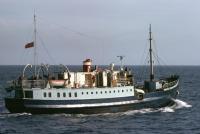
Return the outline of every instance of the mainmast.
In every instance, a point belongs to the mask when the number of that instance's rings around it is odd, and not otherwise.
[[[34,75],[36,78],[37,70],[37,64],[36,66],[37,62],[37,46],[36,43],[37,45],[36,40],[36,31],[37,33],[36,28],[36,16],[34,12]]]
[[[149,40],[150,46],[149,50],[150,58],[150,81],[153,81],[154,80],[154,76],[153,63],[152,50],[152,34],[151,29],[151,25],[150,23],[149,32]]]

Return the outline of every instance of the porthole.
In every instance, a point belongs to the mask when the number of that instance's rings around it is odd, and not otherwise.
[[[121,91],[124,92],[124,90]]]
[[[107,93],[107,91],[104,92]]]
[[[51,97],[51,92],[49,92],[48,95],[48,97]]]
[[[128,88],[126,91],[128,92]]]
[[[88,95],[88,92],[87,93]]]
[[[102,94],[104,92],[101,91],[100,93]]]
[[[57,97],[60,97],[60,93],[57,93]]]
[[[66,93],[63,93],[63,97],[66,97]]]
[[[121,90],[118,90],[118,94],[120,91]]]
[[[115,89],[113,92],[115,93]]]
[[[69,94],[69,97],[71,97],[71,91]]]
[[[90,93],[93,94],[93,92]]]
[[[132,89],[129,90],[132,91]]]
[[[82,96],[84,93],[85,92],[82,92]]]
[[[75,91],[74,96],[77,97],[77,92],[76,93]]]
[[[97,94],[98,94],[97,90],[96,93]]]
[[[111,93],[111,91],[108,92]]]
[[[47,97],[47,95],[45,91],[43,94],[44,97]]]

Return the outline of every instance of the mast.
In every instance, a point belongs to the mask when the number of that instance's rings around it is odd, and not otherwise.
[[[149,32],[149,40],[150,46],[149,50],[150,58],[150,81],[153,81],[154,79],[154,75],[153,64],[152,51],[152,34],[151,29],[151,25],[150,23]]]
[[[34,75],[36,78],[37,68],[37,64],[36,66],[37,62],[37,46],[36,43],[37,45],[36,40],[36,31],[37,33],[36,28],[36,16],[34,11]]]
[[[122,65],[123,58],[126,56],[116,56],[119,57],[120,61],[120,70],[123,70],[123,63]]]

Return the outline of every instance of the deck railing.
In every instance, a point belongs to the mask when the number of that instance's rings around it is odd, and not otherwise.
[[[42,80],[22,80],[22,88],[43,88],[41,89],[46,88],[47,82],[48,81]]]

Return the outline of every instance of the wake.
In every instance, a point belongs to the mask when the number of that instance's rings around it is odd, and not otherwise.
[[[188,103],[178,99],[177,99],[173,101],[176,103],[174,105],[161,108],[157,109],[148,108],[148,109],[135,110],[124,112],[124,114],[129,115],[140,114],[151,113],[156,112],[171,113],[176,111],[176,109],[178,109],[189,108],[193,106],[189,104]]]

